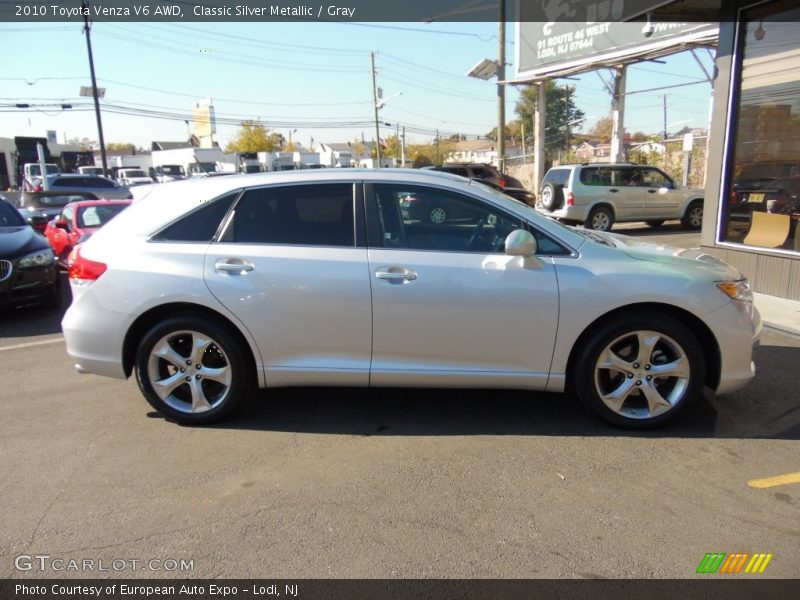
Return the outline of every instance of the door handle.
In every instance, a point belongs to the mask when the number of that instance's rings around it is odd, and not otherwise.
[[[417,273],[406,269],[402,269],[394,267],[378,269],[375,273],[375,278],[393,283],[406,283],[417,279],[418,277]]]
[[[648,193],[653,194],[654,194],[658,191],[654,189],[650,189],[649,188]]]
[[[615,188],[611,188],[610,187],[609,192],[613,193],[617,193],[619,190]]]
[[[243,274],[254,270],[254,264],[238,259],[227,259],[225,260],[219,260],[215,262],[215,270],[219,272],[235,274]]]

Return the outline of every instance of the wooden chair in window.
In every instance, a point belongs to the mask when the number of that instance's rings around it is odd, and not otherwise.
[[[770,248],[777,248],[783,246],[788,238],[791,220],[789,215],[769,213],[757,211],[753,211],[751,215],[751,222],[749,231],[744,240],[745,245]]]

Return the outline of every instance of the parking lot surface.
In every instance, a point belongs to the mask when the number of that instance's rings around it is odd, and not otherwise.
[[[755,355],[760,374],[745,390],[723,397],[708,396],[666,429],[638,433],[612,428],[596,419],[569,396],[502,391],[294,389],[257,393],[234,417],[214,427],[183,428],[158,417],[140,395],[135,383],[75,374],[60,338],[60,312],[30,308],[0,314],[0,359],[3,387],[0,426],[0,577],[85,577],[101,573],[19,570],[14,559],[23,554],[85,560],[192,560],[191,571],[161,570],[146,564],[102,574],[125,577],[449,578],[628,577],[693,577],[706,552],[761,552],[774,554],[762,577],[800,577],[800,484],[753,488],[748,481],[800,471],[800,409],[797,402],[797,365],[800,361],[800,341],[767,331]],[[676,239],[685,234],[667,228],[653,239]]]

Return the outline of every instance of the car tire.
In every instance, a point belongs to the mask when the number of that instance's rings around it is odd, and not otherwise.
[[[665,220],[661,219],[663,220],[648,220],[644,222],[650,227],[656,229],[660,228],[663,224]]]
[[[239,343],[227,328],[209,319],[188,315],[174,317],[156,324],[144,335],[136,351],[136,379],[142,394],[154,409],[169,419],[183,424],[196,425],[216,422],[231,413],[248,393],[250,377],[247,361]]]
[[[700,343],[690,329],[672,317],[658,313],[634,313],[617,318],[598,329],[583,346],[574,363],[574,390],[585,405],[601,418],[614,425],[635,429],[649,428],[671,421],[702,395],[705,378],[705,361]]]
[[[448,214],[445,208],[441,206],[433,206],[428,212],[427,218],[429,223],[438,225],[447,222]]]
[[[541,206],[548,210],[557,210],[563,206],[564,196],[563,187],[554,185],[550,182],[548,182],[543,185],[540,196]]]
[[[587,229],[606,232],[611,230],[614,222],[614,216],[612,212],[609,208],[602,206],[592,208],[583,226]]]
[[[702,225],[703,215],[703,200],[694,200],[688,206],[681,220],[682,225],[684,229],[695,230],[700,229]]]

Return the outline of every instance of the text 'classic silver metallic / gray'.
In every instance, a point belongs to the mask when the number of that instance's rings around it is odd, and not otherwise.
[[[209,423],[229,414],[254,386],[374,386],[524,389],[574,393],[601,417],[617,425],[645,427],[671,420],[708,387],[721,395],[743,387],[755,374],[751,355],[762,325],[747,282],[738,271],[701,252],[645,244],[621,236],[565,227],[501,193],[464,178],[430,171],[324,169],[185,181],[135,188],[135,202],[72,254],[70,273],[73,301],[62,322],[68,350],[79,371],[120,378],[134,374],[144,396],[162,415],[185,424]]]

